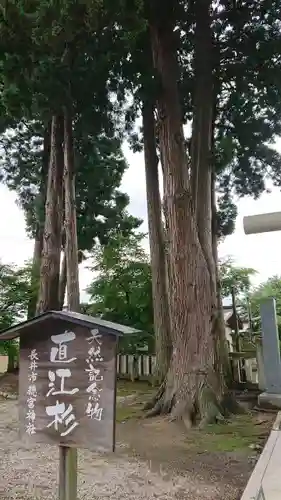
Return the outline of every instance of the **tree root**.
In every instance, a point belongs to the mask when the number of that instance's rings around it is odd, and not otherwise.
[[[178,401],[173,408],[171,414],[170,420],[171,422],[178,421],[182,421],[186,429],[188,430],[193,426],[194,422],[194,413],[192,405],[191,405],[186,401]]]
[[[147,412],[144,417],[147,418],[149,418],[157,416],[161,414],[162,413],[162,409],[163,403],[161,399],[158,401],[157,401],[155,405],[148,411]]]
[[[170,414],[169,421],[173,422],[181,420],[188,431],[192,426],[197,425],[200,430],[211,424],[218,423],[223,423],[233,414],[245,413],[244,409],[235,399],[234,394],[226,389],[222,397],[216,382],[216,374],[210,371],[208,374],[204,372],[192,373],[187,374],[182,380],[181,384],[175,384],[171,374],[169,374],[154,396],[143,408],[147,411],[145,418],[166,414]]]
[[[205,380],[201,387],[198,397],[198,402],[200,419],[199,424],[199,429],[202,429],[208,425],[215,423],[220,422],[224,420],[224,414],[222,406],[213,387]]]
[[[247,411],[242,405],[238,403],[232,391],[227,391],[224,395],[221,403],[225,414],[230,416],[231,415],[236,415],[243,414],[247,413]]]
[[[166,385],[165,380],[158,389],[158,390],[154,396],[147,402],[146,403],[143,408],[144,411],[153,410],[156,405],[161,401],[164,395]]]

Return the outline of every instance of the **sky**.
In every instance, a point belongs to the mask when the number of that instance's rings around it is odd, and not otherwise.
[[[264,281],[269,277],[277,274],[281,275],[281,232],[267,233],[255,235],[245,235],[243,231],[243,216],[269,212],[281,211],[281,190],[273,187],[271,193],[265,193],[257,200],[247,197],[238,201],[238,215],[235,232],[222,243],[219,248],[219,257],[231,256],[237,265],[254,268],[258,273],[252,280],[254,286]],[[22,266],[27,259],[32,258],[33,250],[33,242],[26,236],[24,216],[16,201],[16,195],[0,184],[0,260],[4,263],[13,263]],[[124,150],[129,166],[122,183],[122,188],[130,197],[129,213],[145,220],[142,229],[147,232],[147,216],[145,186],[145,176],[143,158],[142,154],[133,154],[125,145]],[[86,296],[84,291],[86,286],[91,282],[92,276],[87,263],[81,267],[80,272],[81,300],[85,300]],[[281,152],[281,138],[275,147]],[[143,243],[148,250],[148,241]]]

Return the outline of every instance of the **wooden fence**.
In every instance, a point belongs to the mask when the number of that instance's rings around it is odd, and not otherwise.
[[[149,380],[153,376],[156,360],[154,355],[140,355],[136,356],[123,354],[118,356],[117,363],[117,374],[118,378],[133,380],[137,379],[144,380]],[[251,384],[256,384],[262,381],[258,381],[258,374],[256,358],[243,359],[243,370],[237,368],[238,356],[231,352],[230,355],[233,371],[233,376],[235,381],[241,383],[248,382]],[[0,373],[4,373],[7,369],[8,356],[0,356]],[[239,358],[243,358],[243,353],[239,353]],[[261,387],[262,390],[265,387]]]
[[[141,355],[137,356],[129,355],[118,355],[117,364],[117,377],[121,378],[134,380],[135,379],[149,380],[153,375],[155,367],[155,355]]]
[[[117,366],[117,376],[120,378],[132,380],[138,379],[143,380],[149,380],[153,375],[155,367],[155,355],[141,355],[135,356],[122,354],[124,355],[118,355]],[[243,353],[239,353],[239,358],[244,361],[241,364],[243,369],[238,370],[237,365],[238,361],[237,356],[233,356],[234,352],[230,354],[232,364],[234,380],[240,383],[248,383],[257,385],[258,381],[257,362],[255,357],[249,358],[245,353],[245,358],[243,358]]]

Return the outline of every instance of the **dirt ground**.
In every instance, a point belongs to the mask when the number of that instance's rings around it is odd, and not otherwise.
[[[164,419],[140,419],[142,402],[151,394],[151,388],[140,384],[119,384],[117,418],[117,448],[115,454],[95,455],[85,450],[79,450],[79,463],[78,500],[123,500],[127,498],[131,500],[179,500],[226,499],[235,500],[239,498],[270,429],[274,415],[254,412],[236,418],[227,424],[211,426],[204,432],[195,430],[187,435],[179,426]],[[2,379],[0,386],[2,394],[0,401],[0,500],[20,499],[25,500],[49,500],[57,498],[58,455],[56,448],[38,445],[27,449],[20,441],[18,435],[18,420],[17,401],[4,398],[7,394],[16,393],[17,378]]]

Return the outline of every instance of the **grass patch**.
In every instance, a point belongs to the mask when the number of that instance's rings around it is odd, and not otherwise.
[[[125,399],[121,401],[117,402],[116,420],[120,423],[132,419],[137,419],[142,417],[143,413],[142,409],[144,404],[147,399],[151,397],[155,389],[147,382],[138,381],[134,382],[118,380],[117,387],[117,397],[125,398],[128,397],[128,400]]]
[[[209,425],[204,431],[194,430],[187,438],[188,443],[191,448],[195,448],[199,451],[228,452],[248,449],[250,444],[259,444],[269,433],[268,423],[258,424],[251,413],[245,415],[233,416],[229,422],[222,424],[217,424]]]
[[[128,420],[141,418],[143,414],[141,407],[137,408],[136,406],[121,406],[117,405],[116,416],[116,422],[121,423]]]
[[[124,380],[118,380],[117,383],[117,396],[124,396],[134,394],[144,395],[146,394],[151,395],[156,389],[152,387],[149,383],[150,382],[142,381],[137,381],[133,382]]]
[[[230,420],[225,423],[210,425],[203,430],[193,429],[186,433],[184,439],[181,438],[181,446],[197,453],[212,452],[216,453],[249,450],[249,445],[263,444],[270,431],[271,423],[267,418],[263,421],[257,419],[256,414],[250,412],[246,414],[236,416],[232,416]],[[147,382],[142,382],[138,381],[134,382],[119,380],[117,386],[117,394],[120,398],[117,404],[116,418],[118,423],[139,419],[144,416],[143,409],[144,403],[150,399],[157,389],[153,387]],[[165,437],[160,435],[160,441],[165,441]],[[167,431],[171,424],[168,424]]]

